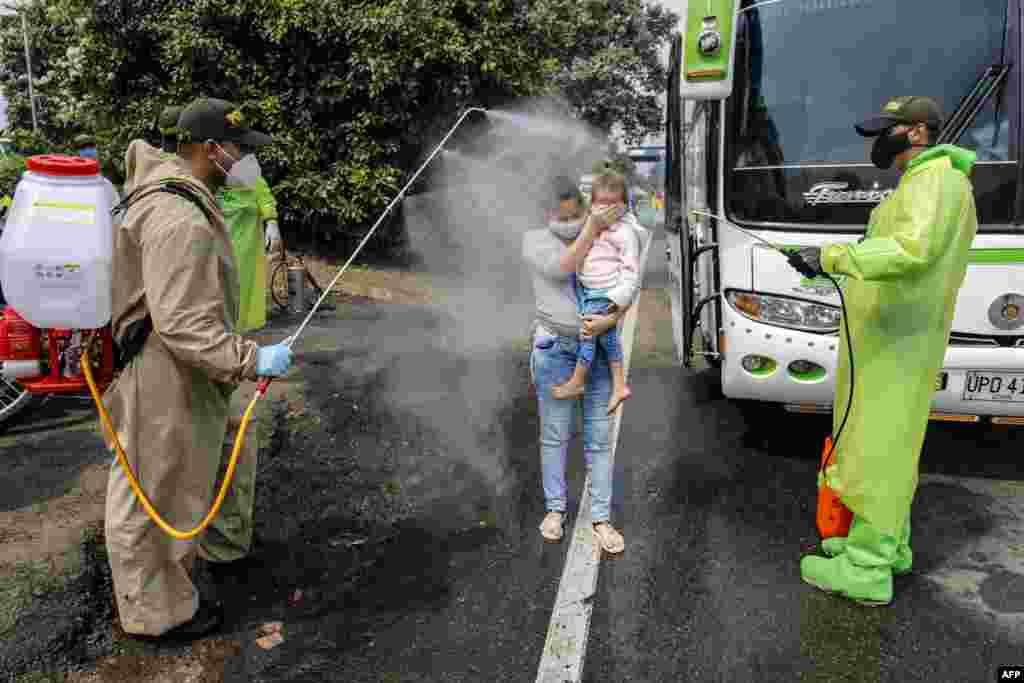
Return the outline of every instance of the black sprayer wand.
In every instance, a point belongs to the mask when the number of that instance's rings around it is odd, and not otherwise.
[[[843,292],[837,281],[830,274],[823,271],[814,271],[797,253],[789,252],[746,229],[720,216],[707,212],[696,210],[691,210],[692,214],[710,217],[767,246],[783,255],[791,266],[805,276],[812,278],[820,274],[827,278],[834,286],[840,298],[843,322],[846,333],[847,345],[850,367],[850,383],[849,396],[843,419],[831,443],[831,447],[827,455],[821,462],[828,462],[835,450],[850,413],[854,394],[854,357],[846,307]]]

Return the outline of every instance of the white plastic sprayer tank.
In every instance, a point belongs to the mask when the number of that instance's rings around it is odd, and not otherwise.
[[[107,325],[111,315],[112,227],[111,210],[117,200],[110,186],[100,175],[98,163],[92,159],[55,155],[29,157],[26,170],[18,184],[0,242],[0,285],[9,304],[34,326],[42,328],[93,329]]]

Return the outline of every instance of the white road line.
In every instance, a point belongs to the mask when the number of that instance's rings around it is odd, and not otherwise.
[[[594,597],[596,591],[601,555],[591,527],[590,506],[590,473],[586,477],[562,576],[538,670],[537,683],[578,683],[582,677]],[[641,299],[638,293],[635,304],[627,313],[621,329],[621,337],[624,359],[624,373],[628,375]],[[610,456],[613,469],[624,404],[613,415],[610,438],[611,450]],[[652,240],[652,234],[648,231],[640,259],[641,287]]]

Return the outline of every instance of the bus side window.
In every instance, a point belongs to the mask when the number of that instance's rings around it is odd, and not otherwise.
[[[983,111],[978,114],[971,128],[964,132],[959,143],[963,147],[974,150],[978,161],[1011,161],[1010,154],[1010,122],[1007,113],[1008,106],[1005,100],[1000,108],[997,119],[995,106],[999,99],[998,95],[990,99]]]

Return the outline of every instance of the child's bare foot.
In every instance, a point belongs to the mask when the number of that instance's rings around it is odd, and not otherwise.
[[[552,386],[551,395],[556,399],[560,400],[573,399],[581,397],[585,394],[585,385],[575,383],[571,380],[561,385]]]
[[[619,391],[613,391],[609,401],[608,415],[612,415],[622,402],[629,399],[632,394],[631,390],[627,387]]]

